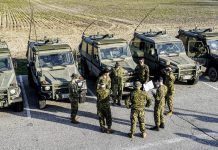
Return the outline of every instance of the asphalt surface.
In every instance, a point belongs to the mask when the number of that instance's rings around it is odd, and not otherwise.
[[[176,84],[175,109],[175,114],[170,117],[166,117],[166,128],[158,132],[156,131],[147,130],[147,138],[143,140],[140,136],[140,132],[138,127],[134,140],[127,137],[130,127],[130,110],[125,108],[124,106],[120,107],[112,106],[113,123],[112,128],[116,131],[112,134],[100,133],[98,119],[96,113],[96,98],[94,94],[94,82],[89,79],[88,84],[89,89],[86,103],[80,104],[79,108],[80,124],[76,125],[70,123],[70,102],[65,102],[47,101],[47,108],[40,110],[36,108],[36,95],[34,89],[30,88],[28,84],[27,76],[21,76],[19,79],[24,90],[23,95],[25,102],[25,110],[19,113],[15,113],[10,109],[1,109],[0,116],[0,149],[3,150],[44,150],[75,149],[73,150],[82,149],[92,150],[97,149],[125,150],[158,149],[166,150],[175,149],[179,150],[188,149],[196,149],[207,150],[218,149],[218,82],[214,83],[205,78],[201,78],[201,81],[196,85],[192,86],[184,84]],[[154,125],[153,116],[153,105],[148,109],[146,111],[146,128],[150,128]]]

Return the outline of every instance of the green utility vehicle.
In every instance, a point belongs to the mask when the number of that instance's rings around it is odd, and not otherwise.
[[[74,60],[73,53],[70,46],[67,44],[61,43],[58,38],[57,40],[51,39],[46,39],[42,40],[36,40],[38,41],[30,40],[28,42],[28,47],[26,56],[28,61],[28,77],[30,86],[35,87],[38,94],[38,102],[40,110],[46,106],[46,100],[50,99],[51,100],[58,100],[69,99],[69,91],[68,87],[71,80],[71,76],[74,72],[74,74],[80,74],[77,68],[77,64]],[[82,90],[80,97],[81,97],[80,102],[84,102],[85,100],[87,88],[86,82],[84,79],[79,81],[82,82],[78,84]]]
[[[151,74],[152,75],[158,77],[156,76],[161,76],[162,74],[161,70],[166,67],[167,64],[169,64],[174,68],[172,68],[177,80],[182,81],[187,81],[188,84],[195,84],[197,83],[199,79],[200,71],[201,66],[197,65],[191,58],[187,57],[182,41],[172,36],[170,36],[164,32],[163,31],[155,32],[149,31],[151,32],[136,32],[134,33],[134,37],[131,42],[130,45],[131,52],[134,60],[137,62],[139,58],[144,58],[145,62],[149,67]]]
[[[218,32],[216,32],[209,28],[207,29],[201,29],[195,28],[197,29],[190,30],[184,31],[186,30],[179,30],[177,37],[178,38],[183,41],[183,45],[184,44],[187,56],[198,62],[205,67],[206,67],[206,74],[209,76],[210,80],[214,82],[218,80]]]
[[[20,88],[17,81],[16,76],[10,51],[6,43],[7,42],[0,41],[0,108],[2,108],[10,106],[17,112],[23,111],[23,101]]]

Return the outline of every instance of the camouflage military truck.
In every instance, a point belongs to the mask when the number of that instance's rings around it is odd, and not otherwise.
[[[218,32],[211,31],[213,30],[211,29],[196,29],[198,28],[191,30],[184,31],[186,30],[179,30],[178,33],[177,38],[181,39],[182,40],[185,47],[186,53],[189,57],[206,67],[206,72],[208,75],[210,79],[210,80],[214,82],[218,80]]]
[[[58,100],[69,99],[69,93],[68,86],[71,79],[71,75],[74,73],[79,74],[76,63],[74,60],[73,53],[70,46],[62,43],[57,40],[46,39],[38,41],[28,40],[28,47],[26,55],[28,62],[28,77],[30,86],[35,87],[37,91],[38,95],[38,102],[40,110],[46,106],[46,100],[50,99],[53,100]],[[87,93],[86,92],[87,88],[85,80],[81,80],[81,84],[78,84],[83,90],[81,97],[83,101]]]
[[[166,32],[153,32],[149,31],[151,32],[136,32],[134,33],[134,37],[131,42],[130,45],[131,52],[134,60],[136,63],[140,57],[145,59],[145,62],[149,67],[152,76],[158,76],[162,75],[161,70],[166,67],[167,64],[171,64],[172,68],[173,66],[173,71],[178,81],[187,81],[188,84],[195,84],[198,82],[199,78],[199,68],[200,68],[193,60],[186,56],[185,50],[182,41],[174,37],[167,35]]]
[[[16,76],[14,68],[12,61],[11,55],[7,45],[5,42],[0,41],[0,85],[1,83],[0,90],[0,108],[11,106],[12,106],[13,110],[18,112],[23,111],[23,102],[21,94],[21,91],[16,79]]]
[[[124,95],[129,94],[128,90],[132,88],[132,85],[133,77],[129,75],[134,71],[136,65],[132,58],[130,50],[127,41],[123,39],[113,37],[113,35],[101,35],[97,34],[99,35],[92,35],[88,36],[84,35],[82,37],[82,41],[79,47],[79,49],[81,56],[81,66],[82,74],[85,76],[89,76],[98,77],[101,72],[107,67],[110,68],[114,67],[115,63],[119,62],[122,67],[126,70],[126,74],[124,77]]]

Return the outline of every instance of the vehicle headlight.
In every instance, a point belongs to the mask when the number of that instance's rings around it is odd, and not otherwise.
[[[50,86],[45,86],[45,90],[47,91],[50,90]]]
[[[82,88],[83,84],[83,82],[78,82],[77,84],[79,88]]]
[[[11,89],[10,92],[11,96],[12,95],[16,94],[16,90],[15,89]]]

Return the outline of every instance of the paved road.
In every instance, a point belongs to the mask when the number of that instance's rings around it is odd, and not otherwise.
[[[0,150],[15,150],[19,149],[24,150],[35,149],[39,150],[80,149],[109,149],[126,150],[131,149],[135,150],[146,149],[167,149],[199,149],[203,150],[210,149],[218,149],[218,82],[214,83],[210,82],[206,78],[202,78],[200,82],[196,85],[192,86],[181,84],[176,84],[175,109],[175,115],[166,118],[166,128],[158,132],[147,130],[148,135],[146,139],[141,139],[138,128],[136,137],[132,140],[127,137],[127,134],[130,128],[130,123],[129,118],[130,110],[123,107],[112,107],[113,123],[113,128],[116,132],[110,135],[101,133],[99,130],[98,120],[96,114],[96,98],[93,93],[93,81],[88,81],[89,90],[86,103],[80,105],[79,109],[79,113],[81,124],[77,125],[71,124],[69,119],[70,115],[70,104],[67,102],[60,102],[48,101],[48,107],[43,110],[36,109],[36,96],[34,90],[28,86],[27,76],[22,76],[21,79],[23,87],[25,90],[24,96],[26,103],[25,111],[16,114],[9,109],[1,109],[0,116]],[[153,116],[153,105],[147,110],[146,117],[146,127],[149,128],[154,125]]]

